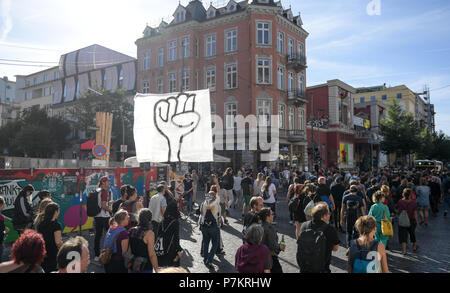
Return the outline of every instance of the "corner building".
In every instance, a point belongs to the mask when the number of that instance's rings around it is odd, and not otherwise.
[[[165,93],[197,90],[209,88],[211,92],[211,113],[222,118],[224,133],[233,129],[236,136],[238,129],[236,116],[256,115],[260,127],[270,126],[270,115],[278,115],[278,122],[280,130],[280,156],[278,162],[270,162],[271,166],[278,163],[284,166],[295,165],[303,169],[307,164],[306,113],[306,62],[305,43],[308,33],[302,28],[303,24],[300,15],[294,17],[291,9],[285,10],[280,3],[272,0],[260,0],[237,2],[232,0],[224,7],[204,7],[201,1],[195,0],[184,6],[180,4],[173,13],[174,19],[169,23],[162,21],[158,27],[146,27],[143,37],[136,41],[138,62],[137,87],[139,93]],[[260,161],[261,151],[238,150],[237,146],[225,145],[225,136],[222,150],[216,146],[215,153],[230,158],[235,169],[243,165],[264,166],[270,164]],[[246,123],[246,146],[248,146],[249,129]]]

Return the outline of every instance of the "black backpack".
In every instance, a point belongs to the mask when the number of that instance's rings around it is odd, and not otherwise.
[[[298,196],[296,196],[291,200],[290,201],[288,205],[289,210],[291,213],[295,213],[299,207],[300,203],[300,200]]]
[[[325,271],[326,261],[326,239],[324,231],[327,227],[326,224],[318,229],[312,229],[312,222],[310,221],[307,225],[307,229],[300,234],[297,242],[298,246],[297,255],[297,261],[299,266],[302,273],[321,273]]]
[[[203,225],[207,227],[211,227],[212,225],[217,224],[217,222],[212,213],[211,210],[207,210],[205,214],[204,219]],[[200,209],[201,211],[203,208],[203,203]]]
[[[356,200],[347,200],[346,203],[346,207],[347,213],[352,215],[357,216],[358,212],[358,210],[360,207],[360,205],[358,201]]]
[[[101,211],[101,207],[99,207],[98,200],[99,192],[95,191],[90,193],[89,194],[87,198],[87,216],[89,217],[93,217],[97,216],[100,212]]]
[[[263,200],[268,200],[270,197],[270,195],[267,187],[262,193]]]

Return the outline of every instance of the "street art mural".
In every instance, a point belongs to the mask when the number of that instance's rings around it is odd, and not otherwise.
[[[17,240],[18,234],[13,228],[11,220],[14,214],[14,200],[24,186],[28,184],[32,184],[36,191],[28,198],[34,207],[39,203],[39,198],[35,195],[41,190],[48,190],[52,195],[52,200],[59,204],[61,212],[58,220],[63,228],[63,233],[78,232],[80,229],[85,230],[93,229],[93,218],[87,216],[86,205],[87,195],[98,188],[98,183],[101,177],[108,176],[110,180],[110,188],[112,196],[111,201],[117,200],[120,196],[120,186],[127,184],[137,187],[138,195],[142,196],[146,190],[152,190],[156,185],[156,181],[167,180],[168,171],[166,167],[153,167],[146,171],[140,168],[108,168],[86,169],[34,169],[12,170],[0,170],[0,195],[4,197],[6,202],[6,206],[3,213],[6,218],[5,224],[10,230],[5,239],[5,244]]]

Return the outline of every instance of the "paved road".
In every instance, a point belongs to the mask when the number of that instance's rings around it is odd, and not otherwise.
[[[394,239],[390,241],[390,251],[388,251],[388,263],[390,271],[394,273],[450,273],[450,216],[444,219],[442,209],[437,217],[430,217],[429,227],[419,227],[416,232],[419,249],[417,253],[413,253],[410,246],[406,257],[402,255],[397,233],[395,233]],[[204,266],[200,253],[200,248],[202,236],[197,223],[196,216],[182,222],[180,231],[181,245],[185,251],[180,264],[191,273],[206,273],[211,272]],[[221,231],[223,239],[226,255],[214,259],[213,264],[217,273],[234,273],[235,253],[242,243],[241,236],[242,226],[240,210],[230,210],[229,225],[225,225]],[[295,226],[289,225],[289,218],[288,211],[284,196],[279,196],[277,206],[278,215],[276,228],[280,237],[284,233],[287,248],[285,252],[281,252],[279,259],[284,272],[289,273],[295,273],[299,271],[296,260]],[[345,234],[340,233],[341,244],[338,251],[333,253],[330,269],[334,273],[346,273],[346,261]],[[91,256],[93,256],[93,241],[94,235],[85,231],[82,235],[88,239],[90,244]],[[104,273],[103,267],[92,263],[89,267],[90,272]],[[11,247],[6,247],[5,256],[9,253]],[[199,199],[204,198],[200,195]]]

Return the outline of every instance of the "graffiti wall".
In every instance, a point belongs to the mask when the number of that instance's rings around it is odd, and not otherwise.
[[[112,195],[111,200],[117,200],[120,196],[120,186],[127,184],[137,187],[138,195],[142,196],[146,190],[150,190],[154,188],[157,182],[167,179],[168,172],[167,167],[153,167],[146,171],[140,168],[108,168],[86,169],[34,169],[12,170],[0,170],[0,195],[4,197],[6,202],[6,206],[3,213],[6,218],[5,224],[10,230],[5,239],[6,243],[15,241],[18,236],[17,232],[13,229],[11,220],[14,214],[14,201],[17,196],[23,187],[30,183],[37,190],[31,195],[29,199],[33,207],[40,202],[36,195],[40,190],[48,190],[52,195],[52,200],[59,204],[61,212],[58,220],[63,228],[63,233],[67,233],[79,231],[80,226],[82,230],[88,230],[93,228],[93,218],[87,216],[86,207],[86,199],[88,194],[97,189],[100,178],[104,176],[108,176],[110,180],[110,188]]]

